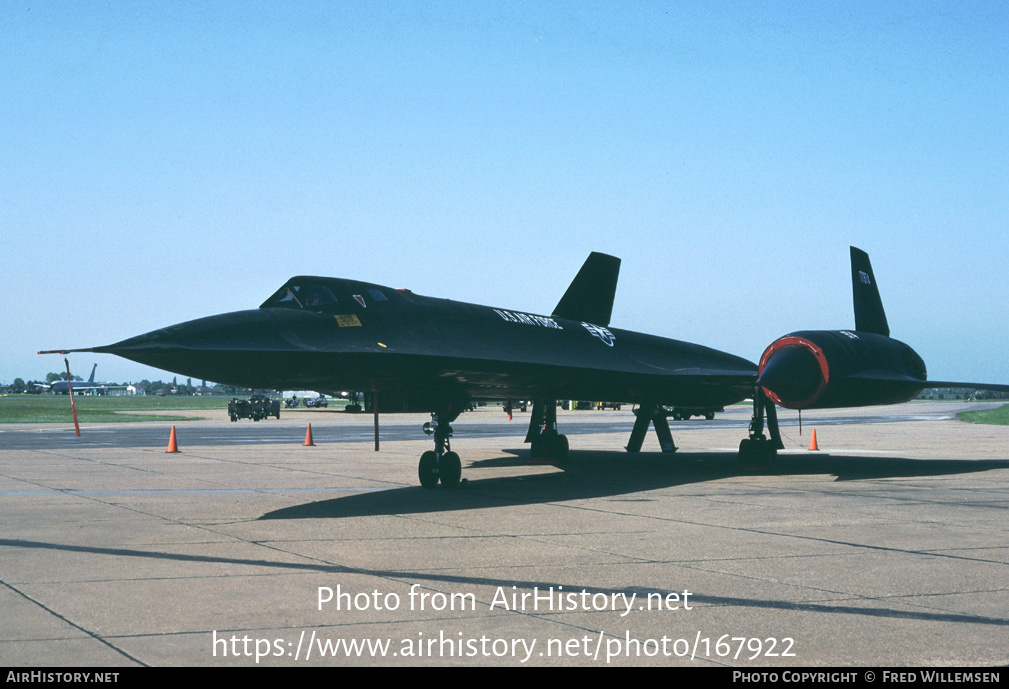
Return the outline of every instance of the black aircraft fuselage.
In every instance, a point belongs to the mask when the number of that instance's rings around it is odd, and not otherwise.
[[[375,448],[379,449],[378,412],[431,412],[434,450],[422,454],[417,473],[422,486],[455,486],[461,481],[461,460],[450,447],[451,422],[475,400],[503,400],[510,415],[511,399],[534,401],[526,437],[532,456],[562,460],[568,453],[568,439],[557,431],[556,399],[637,402],[636,420],[626,449],[637,453],[650,425],[654,426],[663,453],[676,451],[666,417],[665,406],[722,407],[752,395],[758,367],[745,359],[703,346],[609,327],[620,262],[616,257],[592,253],[550,316],[421,296],[410,292],[352,280],[305,276],[292,278],[257,309],[206,317],[157,330],[110,345],[80,351],[109,353],[184,375],[245,387],[271,389],[309,389],[330,393],[346,390],[362,392],[375,415]]]
[[[201,318],[93,349],[185,375],[253,388],[280,389],[312,389],[331,393],[343,390],[376,391],[379,411],[435,412],[482,399],[580,399],[639,402],[662,405],[723,406],[745,399],[758,367],[745,359],[703,346],[561,317],[547,316],[417,295],[411,292],[350,280],[304,276],[292,278],[258,309]]]

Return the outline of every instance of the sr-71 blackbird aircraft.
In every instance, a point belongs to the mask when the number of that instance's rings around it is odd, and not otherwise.
[[[743,463],[769,464],[782,446],[774,404],[796,409],[888,404],[907,401],[926,387],[974,387],[1009,391],[1009,386],[927,381],[923,361],[909,346],[888,337],[889,331],[867,254],[851,247],[856,330],[795,332],[772,342],[757,364],[705,346],[609,327],[620,259],[592,252],[550,316],[451,301],[351,280],[305,276],[293,277],[257,309],[212,316],[174,325],[105,346],[74,350],[112,354],[183,375],[251,388],[365,391],[375,414],[377,448],[379,412],[431,412],[434,419],[434,450],[422,453],[418,470],[422,486],[455,486],[461,479],[461,460],[450,447],[451,424],[472,400],[534,400],[527,436],[533,456],[564,458],[569,442],[557,429],[556,399],[580,399],[634,402],[639,406],[626,450],[639,452],[649,426],[653,425],[663,452],[676,451],[663,407],[718,407],[753,398],[753,414],[748,437],[740,442],[739,457]]]

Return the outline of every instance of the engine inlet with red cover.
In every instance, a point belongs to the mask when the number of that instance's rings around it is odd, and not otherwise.
[[[883,335],[854,331],[803,331],[789,334],[776,340],[764,351],[758,366],[758,383],[770,400],[783,407],[795,409],[847,407],[897,403],[910,400],[927,385],[924,361],[908,345]]]

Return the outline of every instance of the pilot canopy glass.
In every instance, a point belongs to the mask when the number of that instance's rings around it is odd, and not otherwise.
[[[287,308],[320,311],[330,311],[337,307],[338,300],[328,285],[320,283],[291,281],[283,286],[266,301],[259,308]]]
[[[362,312],[370,306],[379,306],[384,309],[393,303],[392,299],[377,286],[334,278],[311,276],[296,276],[291,278],[259,307],[262,308],[286,308],[332,314]]]

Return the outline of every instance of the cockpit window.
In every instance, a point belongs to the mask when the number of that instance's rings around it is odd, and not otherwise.
[[[337,300],[327,286],[310,284],[299,287],[295,286],[299,299],[306,308],[318,307],[337,303]]]
[[[288,308],[302,308],[300,304],[291,290],[285,286],[281,290],[281,291],[270,300],[269,306],[283,307]]]
[[[287,284],[262,304],[261,308],[287,308],[317,310],[325,310],[328,306],[337,304],[337,300],[328,286],[314,283],[301,283],[297,284]]]

